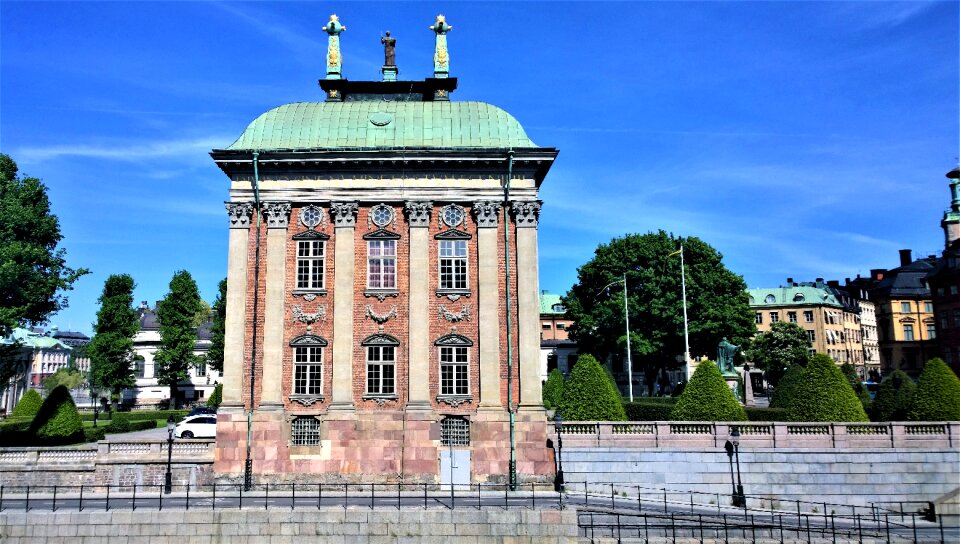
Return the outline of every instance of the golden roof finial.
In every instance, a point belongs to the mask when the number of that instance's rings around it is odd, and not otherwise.
[[[330,21],[335,22],[336,22],[339,20],[337,15],[335,14],[331,14],[330,17]]]

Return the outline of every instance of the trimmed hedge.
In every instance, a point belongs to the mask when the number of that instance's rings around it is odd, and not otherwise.
[[[620,394],[608,374],[592,355],[585,354],[580,356],[572,371],[569,379],[566,383],[561,401],[557,409],[561,416],[568,421],[625,421],[626,417]]]
[[[806,370],[805,366],[796,365],[790,366],[775,387],[769,404],[770,408],[786,409],[794,395],[795,397],[797,385],[803,382]]]
[[[222,384],[217,384],[214,389],[207,401],[206,406],[217,409],[222,402]]]
[[[131,428],[129,414],[122,412],[115,412],[112,417],[111,421],[106,432],[111,433],[121,433],[130,432]]]
[[[28,431],[33,420],[26,418],[8,418],[8,419],[0,421],[0,433]]]
[[[790,421],[805,422],[863,422],[869,421],[860,401],[840,369],[829,356],[822,354],[815,354],[811,358],[803,375],[803,380],[793,386],[793,392],[786,408]]]
[[[145,410],[143,411],[136,411],[124,412],[114,411],[113,414],[126,414],[128,421],[155,420],[166,419],[172,415],[176,421],[185,417],[189,412],[189,410]],[[98,421],[110,421],[109,413],[104,412],[99,412]],[[80,415],[84,421],[93,421],[93,412],[87,412]]]
[[[14,408],[11,414],[11,418],[25,418],[32,419],[37,414],[43,403],[43,399],[37,391],[33,389],[28,389],[22,396]]]
[[[906,421],[913,406],[916,395],[917,386],[911,378],[904,371],[896,370],[882,380],[881,384],[871,405],[871,420],[876,422],[899,421]]]
[[[670,414],[670,419],[676,421],[746,421],[747,417],[742,405],[736,399],[716,365],[711,360],[700,363]]]
[[[565,385],[564,378],[561,372],[557,369],[553,369],[549,374],[542,391],[543,404],[546,409],[553,409],[558,406],[563,396],[563,392]]]
[[[39,442],[52,445],[72,444],[84,441],[83,423],[72,398],[66,387],[61,385],[55,388],[44,402],[33,421],[30,430],[36,437]]]
[[[778,408],[767,408],[745,407],[745,410],[748,420],[752,422],[782,422],[789,421],[788,417],[788,413],[786,409]]]
[[[865,412],[869,412],[871,408],[872,400],[869,392],[860,379],[853,365],[845,363],[840,366],[841,371],[847,379],[864,408]]]
[[[960,380],[945,363],[941,358],[935,358],[928,361],[921,373],[913,407],[909,415],[910,419],[914,421],[960,421]]]
[[[669,416],[676,403],[676,399],[668,397],[659,398],[655,397],[649,398],[642,398],[631,403],[625,401],[624,406],[627,416],[628,421],[665,421],[669,420]]]
[[[106,427],[97,427],[84,427],[84,434],[86,442],[93,442],[105,439]]]

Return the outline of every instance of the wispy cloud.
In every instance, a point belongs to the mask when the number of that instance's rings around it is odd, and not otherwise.
[[[937,6],[940,2],[928,1],[911,1],[907,2],[869,2],[870,9],[866,10],[862,9],[862,4],[854,3],[856,7],[844,5],[841,9],[851,14],[856,21],[853,28],[860,30],[877,30],[890,29],[906,23],[921,14]]]
[[[210,149],[227,145],[235,139],[228,136],[198,138],[149,142],[129,145],[108,145],[70,144],[28,147],[23,147],[16,151],[17,160],[25,163],[36,162],[65,157],[81,157],[132,162],[147,159],[163,158],[175,156],[195,156],[203,157]]]

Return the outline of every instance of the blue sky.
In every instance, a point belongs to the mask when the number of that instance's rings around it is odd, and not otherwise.
[[[379,79],[381,32],[392,30],[402,80],[432,75],[432,21],[441,11],[455,28],[449,36],[452,75],[460,79],[454,100],[481,100],[498,105],[517,117],[537,145],[559,147],[561,154],[542,188],[543,210],[540,227],[541,288],[565,293],[598,244],[625,233],[660,229],[703,238],[723,253],[725,263],[752,287],[777,286],[788,277],[842,279],[897,264],[900,247],[927,255],[943,247],[939,221],[949,202],[945,172],[956,165],[960,142],[958,2],[619,2],[389,3],[317,2],[0,2],[0,151],[12,155],[24,173],[44,179],[60,221],[70,265],[92,269],[70,295],[70,308],[51,319],[54,325],[90,333],[104,279],[111,273],[129,272],[137,281],[136,300],[156,301],[164,295],[174,270],[189,269],[209,301],[226,270],[227,180],[208,156],[209,149],[228,146],[258,114],[283,103],[320,100],[326,38],[320,29],[332,12],[349,28],[341,37],[347,79]]]

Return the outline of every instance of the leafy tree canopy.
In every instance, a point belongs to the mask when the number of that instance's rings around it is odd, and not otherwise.
[[[679,248],[683,243],[691,356],[714,355],[722,338],[727,337],[735,344],[746,346],[756,329],[742,277],[729,271],[722,262],[722,255],[697,237],[677,237],[662,231],[643,234],[629,234],[598,247],[593,258],[578,269],[578,281],[563,299],[569,316],[575,321],[569,333],[583,351],[595,354],[601,361],[611,356],[619,369],[625,357],[625,328],[622,284],[616,283],[626,272],[631,346],[635,366],[644,370],[649,381],[655,379],[658,369],[678,366],[676,358],[684,353],[684,331]]]
[[[752,341],[751,346],[746,356],[758,368],[766,372],[768,381],[775,386],[783,376],[785,371],[793,366],[802,366],[806,364],[809,356],[809,352],[812,346],[806,331],[796,324],[782,321],[771,324],[770,330],[760,334]]]
[[[212,307],[211,344],[205,356],[206,362],[212,369],[222,373],[224,361],[224,348],[226,308],[226,301],[227,279],[225,278],[219,282],[217,297]]]
[[[737,401],[716,364],[711,361],[702,361],[684,389],[670,415],[670,420],[681,421],[746,421],[747,417],[743,406]]]
[[[170,401],[172,409],[176,401],[176,385],[188,378],[187,368],[197,365],[201,361],[200,357],[193,353],[197,339],[195,321],[195,317],[202,307],[202,301],[196,284],[189,272],[182,270],[175,272],[169,286],[169,292],[157,305],[157,316],[160,322],[160,346],[154,357],[158,382],[170,386],[171,392]]]
[[[827,355],[818,353],[811,357],[800,382],[795,384],[793,392],[787,406],[788,417],[793,421],[823,422],[827,421],[844,422],[863,422],[868,420],[862,405],[846,378],[833,360]]]
[[[79,370],[67,368],[58,370],[53,374],[43,379],[42,385],[45,391],[51,391],[58,386],[62,385],[69,390],[75,389],[84,383],[86,380],[84,376]]]
[[[562,417],[571,421],[622,421],[626,419],[626,415],[619,392],[607,373],[594,357],[588,354],[580,356],[572,371],[569,379],[565,385],[558,410]]]
[[[109,391],[116,397],[122,389],[134,386],[133,365],[135,354],[133,347],[133,338],[139,329],[139,322],[136,311],[133,307],[133,291],[135,286],[133,278],[127,274],[116,274],[108,277],[99,300],[100,306],[94,328],[94,336],[86,349],[91,361],[90,380],[94,388]]]
[[[941,358],[934,358],[927,362],[920,376],[914,404],[909,415],[912,421],[960,421],[960,380]]]

